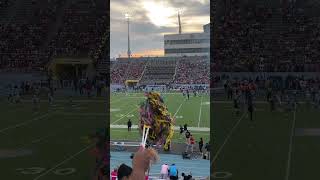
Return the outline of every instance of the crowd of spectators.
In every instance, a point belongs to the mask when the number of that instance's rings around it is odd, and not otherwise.
[[[130,68],[129,67],[129,62],[114,62],[116,63],[112,63],[110,71],[111,83],[114,84],[124,84],[126,71],[132,69]]]
[[[111,80],[111,84],[123,84],[127,80],[139,80],[143,75],[142,81],[145,82],[155,83],[159,81],[167,83],[186,84],[209,84],[209,79],[210,69],[209,62],[208,58],[204,57],[184,57],[173,60],[152,60],[148,61],[138,60],[133,59],[129,61],[128,60],[112,61],[110,70]]]
[[[201,57],[195,57],[194,59],[188,60],[183,60],[179,61],[175,77],[175,81],[173,81],[177,84],[209,84],[210,67],[209,64],[210,63],[208,59]]]
[[[74,56],[78,55],[89,56],[95,58],[99,52],[99,47],[107,28],[107,11],[106,6],[103,1],[86,0],[75,2],[74,0],[69,6],[66,0],[49,0],[47,1],[33,1],[24,4],[25,8],[17,8],[17,15],[11,20],[15,23],[0,23],[0,54],[0,67],[1,71],[10,71],[17,70],[21,71],[42,70],[52,57],[57,56]],[[55,30],[54,26],[59,25],[58,21],[59,13],[63,13],[62,18],[62,24],[59,26],[58,31],[50,42],[48,47],[44,45],[50,38],[51,31]],[[11,0],[7,0],[0,3],[0,8],[4,8],[4,4],[10,4]],[[65,10],[61,12],[62,6],[66,6]],[[23,10],[23,14],[18,12]]]
[[[285,10],[282,8],[270,8],[246,5],[246,7],[241,6],[240,2],[235,0],[230,0],[230,4],[226,8],[225,14],[218,19],[215,37],[215,49],[214,58],[215,62],[212,66],[213,71],[228,72],[256,72],[260,71],[269,72],[314,72],[320,70],[319,60],[318,58],[320,53],[318,49],[320,39],[319,36],[319,25],[318,21],[311,17],[306,15],[307,9],[296,8],[296,9]]]
[[[43,45],[50,27],[56,20],[57,7],[58,9],[60,4],[55,0],[47,3],[38,4],[33,1],[28,7],[27,13],[28,17],[20,17],[15,17],[15,23],[4,24],[0,24],[0,36],[1,40],[0,45],[0,50],[1,54],[0,61],[0,68],[8,70],[18,70],[22,71],[24,70],[28,71],[35,68],[42,68],[48,60],[48,56],[40,51],[42,51],[41,46]],[[21,18],[24,20],[22,21],[17,21]]]
[[[52,41],[50,45],[53,50],[53,54],[59,56],[92,56],[97,48],[101,42],[103,37],[106,31],[107,18],[106,13],[107,11],[106,6],[102,6],[91,1],[83,1],[73,2],[69,7],[64,10],[64,14],[62,26],[56,34],[56,38]]]
[[[131,62],[130,64],[130,68],[128,69],[126,78],[130,80],[135,80],[140,79],[144,69],[145,69],[146,62],[144,61],[138,61],[136,62]]]
[[[231,86],[235,87],[247,82],[251,82],[254,83],[258,90],[266,90],[270,88],[277,91],[281,91],[294,90],[298,91],[315,90],[320,90],[320,78],[318,77],[305,77],[302,75],[298,75],[276,76],[258,76],[250,78],[244,77],[245,78],[236,77],[238,78],[233,78],[226,75],[221,75],[223,76],[216,76],[213,78],[215,83],[215,87],[219,87],[224,86],[225,90],[227,86]]]

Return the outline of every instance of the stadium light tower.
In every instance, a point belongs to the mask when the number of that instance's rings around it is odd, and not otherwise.
[[[127,26],[128,30],[128,48],[127,53],[129,60],[131,56],[130,43],[130,33],[129,28],[130,20],[130,16],[127,12],[125,15],[125,17],[127,21],[127,24],[128,28]]]
[[[182,32],[181,24],[180,15],[180,9],[178,12],[178,18],[179,30],[179,34],[183,33]]]

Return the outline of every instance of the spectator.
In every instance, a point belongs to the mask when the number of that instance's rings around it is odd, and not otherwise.
[[[206,143],[205,147],[206,151],[207,156],[206,154],[208,160],[209,158],[210,160],[210,153],[211,147],[210,149],[210,144],[208,144],[211,142],[209,142],[207,143]]]
[[[162,179],[167,179],[168,177],[169,166],[167,164],[163,164],[161,168],[160,177]]]
[[[191,174],[187,175],[189,176],[185,175],[185,173],[182,173],[183,180],[192,180],[192,175]]]
[[[169,174],[170,180],[178,180],[178,170],[175,164],[172,164],[169,168]]]
[[[128,180],[130,175],[131,175],[132,171],[132,168],[124,164],[121,164],[119,168],[118,167],[117,176],[118,180]]]
[[[184,131],[185,131],[189,130],[187,128],[187,124],[184,124]]]
[[[202,154],[202,149],[204,144],[203,139],[201,136],[199,143],[199,149]]]
[[[118,169],[114,169],[111,173],[111,180],[117,180],[118,175],[117,170]]]
[[[194,146],[195,142],[195,140],[193,136],[194,135],[190,135],[190,141],[191,153],[193,153]]]
[[[191,133],[187,130],[185,133],[186,140],[186,144],[189,145],[190,143],[190,139]]]

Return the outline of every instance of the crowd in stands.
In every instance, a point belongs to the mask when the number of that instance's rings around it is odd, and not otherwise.
[[[131,62],[130,65],[129,71],[127,71],[127,75],[126,75],[127,77],[126,78],[130,80],[135,80],[140,79],[145,67],[146,63],[145,61],[139,61],[137,62]]]
[[[129,67],[129,62],[115,62],[117,63],[113,63],[111,67],[110,74],[111,79],[111,83],[118,84],[124,84],[126,71],[130,70],[132,69],[127,67]]]
[[[38,4],[33,1],[28,7],[27,13],[28,17],[17,17],[14,18],[15,23],[0,24],[0,36],[1,40],[0,45],[0,50],[1,54],[0,61],[0,68],[10,70],[14,69],[23,70],[29,70],[33,68],[43,68],[48,60],[48,55],[41,53],[41,47],[51,26],[56,20],[56,13],[61,4],[56,0],[46,3]],[[18,22],[19,18],[23,18],[23,21],[19,21]]]
[[[273,90],[278,91],[288,91],[293,90],[302,92],[311,91],[316,91],[320,90],[320,78],[316,77],[308,77],[308,78],[301,76],[288,75],[283,77],[279,76],[275,76],[269,77],[258,76],[251,78],[233,78],[226,76],[216,76],[214,77],[214,81],[216,85],[215,87],[219,87],[224,86],[225,90],[231,87],[234,88],[234,87],[238,87],[242,84],[251,83],[258,89],[256,90],[262,90],[264,91],[270,88]]]
[[[64,13],[63,19],[62,26],[57,33],[55,39],[51,43],[51,47],[53,47],[54,55],[63,56],[88,56],[92,55],[99,45],[101,43],[103,35],[105,34],[107,26],[106,7],[86,0],[87,1],[82,1],[72,2],[72,4],[64,10],[63,15]]]
[[[209,84],[210,68],[209,63],[211,63],[207,60],[204,60],[198,57],[196,57],[193,59],[184,61],[183,59],[179,61],[175,77],[175,83],[178,84]]]
[[[50,0],[48,1],[32,1],[25,3],[23,8],[16,7],[17,14],[13,18],[11,23],[0,23],[0,67],[1,71],[11,71],[15,70],[20,71],[43,70],[46,64],[55,56],[76,56],[81,55],[88,57],[97,58],[99,47],[107,28],[107,7],[103,1],[88,0],[72,1],[69,5],[67,0]],[[0,1],[0,8],[4,8],[12,2],[11,0]],[[58,17],[62,17],[62,24],[58,23],[59,21]],[[64,11],[61,10],[63,6],[67,6]],[[50,31],[54,31],[58,29],[56,33]],[[55,36],[51,37],[52,32]],[[48,48],[45,44],[49,44]],[[48,42],[51,38],[52,41]],[[62,15],[58,13],[63,13]]]
[[[151,61],[143,60],[137,60],[133,59],[129,61],[124,60],[114,61],[111,64],[110,74],[111,76],[111,84],[123,84],[125,80],[138,80],[142,77],[142,82],[148,83],[148,82],[153,84],[158,82],[164,84],[172,83],[181,84],[209,84],[209,76],[210,72],[209,59],[202,57],[191,57],[187,58],[184,57],[171,60],[149,60]]]
[[[260,71],[269,72],[314,72],[320,70],[319,55],[319,33],[318,29],[319,25],[315,19],[306,15],[307,9],[301,9],[297,8],[289,11],[280,8],[252,7],[248,6],[242,7],[240,1],[230,0],[230,3],[226,9],[225,15],[218,19],[217,25],[214,59],[216,63],[212,65],[213,71],[226,72],[235,72],[239,71],[248,72],[256,72]]]

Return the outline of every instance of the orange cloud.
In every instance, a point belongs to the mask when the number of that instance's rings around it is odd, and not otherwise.
[[[150,50],[146,50],[138,52],[132,53],[132,57],[139,57],[143,56],[144,57],[149,57],[147,56],[151,57],[160,56],[164,56],[164,50],[162,49],[152,49]],[[127,53],[121,53],[120,56],[123,57],[127,57]]]

